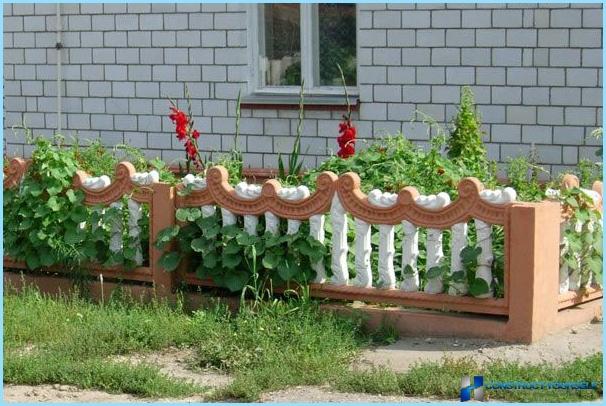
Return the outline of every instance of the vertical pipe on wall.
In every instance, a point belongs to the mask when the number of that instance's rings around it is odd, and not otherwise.
[[[62,38],[62,31],[61,16],[60,3],[56,3],[56,39],[57,61],[56,67],[57,87],[57,96],[56,100],[57,116],[57,133],[61,133],[62,127],[62,119],[61,98],[62,94],[61,85],[62,79],[61,72],[61,68],[62,58],[61,51],[63,47],[61,42]]]

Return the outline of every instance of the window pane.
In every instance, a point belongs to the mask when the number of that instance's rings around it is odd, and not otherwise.
[[[298,4],[265,4],[264,9],[264,38],[261,38],[263,51],[260,60],[263,86],[295,86],[301,84],[301,57],[300,34],[300,8]]]
[[[337,64],[343,69],[345,80],[348,86],[356,86],[356,13],[355,4],[318,4],[319,45],[320,84],[324,86],[341,86],[342,82]]]

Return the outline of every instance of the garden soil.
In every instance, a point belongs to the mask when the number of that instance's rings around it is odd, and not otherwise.
[[[602,350],[602,323],[592,323],[583,325],[551,335],[532,345],[516,345],[500,343],[490,340],[423,337],[403,337],[392,345],[378,347],[364,351],[359,359],[352,367],[361,369],[377,366],[383,366],[397,371],[404,372],[417,362],[449,358],[472,357],[479,362],[501,360],[537,363],[545,362],[556,363],[595,353]],[[82,390],[71,386],[61,385],[43,385],[37,386],[15,385],[4,385],[4,401],[9,402],[198,402],[203,401],[202,396],[180,399],[145,399],[123,394],[111,394],[94,390]],[[212,371],[196,371],[189,368],[193,354],[191,350],[171,348],[161,352],[115,357],[115,361],[138,363],[144,362],[155,364],[167,375],[192,381],[199,385],[216,388],[229,384],[230,380],[228,376]],[[433,402],[439,399],[345,393],[334,392],[327,387],[313,387],[301,386],[263,394],[261,401],[268,402]]]

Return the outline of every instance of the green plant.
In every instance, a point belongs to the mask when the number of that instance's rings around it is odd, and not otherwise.
[[[278,179],[281,181],[282,185],[296,185],[300,182],[303,163],[300,159],[301,149],[301,136],[303,127],[304,111],[304,81],[301,81],[301,85],[299,95],[299,114],[295,141],[294,141],[292,150],[288,157],[288,173],[287,171],[281,154],[278,155]]]
[[[31,163],[20,187],[4,191],[4,244],[5,253],[13,258],[26,261],[28,268],[34,269],[59,263],[72,267],[78,266],[85,260],[96,256],[97,248],[93,241],[89,240],[79,225],[90,217],[89,211],[83,204],[84,195],[81,191],[72,189],[72,179],[77,169],[77,162],[70,150],[61,148],[60,139],[55,139],[59,144],[53,145],[48,139],[38,138],[35,142],[36,148],[33,153]]]
[[[79,267],[92,262],[111,266],[116,265],[131,269],[136,266],[135,253],[140,250],[147,261],[149,220],[148,206],[142,205],[143,214],[138,224],[141,231],[140,243],[128,233],[127,195],[121,199],[122,208],[108,207],[91,207],[84,205],[84,192],[72,188],[72,181],[76,170],[80,169],[96,176],[103,174],[112,175],[119,158],[131,160],[137,170],[147,170],[151,167],[157,168],[165,180],[175,179],[160,160],[147,161],[139,150],[126,146],[119,146],[109,152],[97,139],[93,141],[86,147],[79,146],[65,147],[62,136],[55,136],[53,140],[27,135],[28,141],[34,144],[32,161],[20,187],[4,191],[4,229],[5,253],[15,259],[25,261],[29,269],[34,269],[60,264],[75,271]],[[115,222],[122,224],[122,241],[124,248],[116,253],[109,250],[111,226]]]
[[[315,263],[326,255],[326,247],[309,236],[308,225],[304,225],[299,233],[292,235],[285,234],[284,228],[280,237],[269,233],[258,236],[248,234],[243,228],[242,219],[235,225],[221,226],[217,214],[207,217],[202,217],[200,209],[177,209],[176,219],[187,224],[163,230],[155,243],[157,248],[162,248],[175,239],[178,250],[166,253],[160,258],[160,264],[168,271],[174,271],[184,258],[188,259],[188,267],[195,270],[199,278],[211,278],[218,286],[226,288],[233,292],[240,291],[252,282],[256,292],[264,288],[266,282],[270,280],[277,284],[293,282],[304,284],[313,278],[314,272],[311,267],[311,263]]]
[[[564,210],[570,214],[569,223],[571,227],[564,232],[567,248],[563,250],[562,259],[568,265],[569,269],[580,273],[580,282],[582,290],[591,281],[601,286],[602,281],[603,255],[602,246],[603,242],[602,215],[601,211],[594,207],[592,198],[579,188],[574,188],[561,190],[559,198]]]
[[[463,164],[474,173],[481,173],[486,171],[487,163],[486,150],[482,140],[483,132],[481,129],[481,123],[475,107],[474,95],[471,88],[465,86],[461,90],[461,102],[457,114],[452,123],[453,127],[447,140],[447,149],[448,157]]]

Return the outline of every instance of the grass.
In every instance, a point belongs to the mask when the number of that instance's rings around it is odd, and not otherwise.
[[[7,383],[32,384],[57,383],[150,397],[181,397],[204,393],[208,400],[237,399],[243,401],[257,401],[262,392],[298,385],[319,385],[328,383],[337,390],[457,399],[461,375],[483,374],[486,382],[509,381],[575,381],[586,380],[599,382],[599,390],[504,391],[488,390],[487,394],[493,398],[517,401],[573,401],[595,399],[602,394],[602,353],[565,364],[531,366],[512,362],[501,362],[479,365],[470,360],[445,360],[435,363],[421,363],[404,374],[382,369],[351,371],[349,366],[360,350],[374,343],[389,343],[397,339],[397,332],[385,324],[378,332],[364,332],[360,319],[346,318],[319,310],[317,303],[303,300],[270,301],[254,308],[243,307],[240,312],[233,314],[220,304],[211,308],[188,313],[180,305],[172,306],[159,300],[148,304],[141,304],[123,295],[117,295],[104,304],[95,304],[77,295],[52,298],[29,287],[19,293],[6,293],[4,297],[5,341],[4,378]],[[227,387],[213,391],[164,375],[154,366],[112,362],[107,359],[114,355],[160,350],[169,346],[186,346],[194,349],[196,366],[223,370],[234,378]]]
[[[469,359],[461,359],[457,360],[447,359],[437,362],[425,362],[415,366],[405,373],[396,373],[383,368],[366,371],[356,371],[334,381],[333,385],[337,390],[363,392],[373,394],[404,394],[418,396],[430,396],[442,398],[455,399],[459,396],[461,377],[465,375],[483,375],[485,384],[495,382],[598,382],[598,390],[497,390],[489,389],[485,391],[487,398],[518,402],[572,402],[598,399],[602,394],[602,352],[556,366],[547,364],[538,365],[522,364],[518,362],[500,361],[480,365]]]

